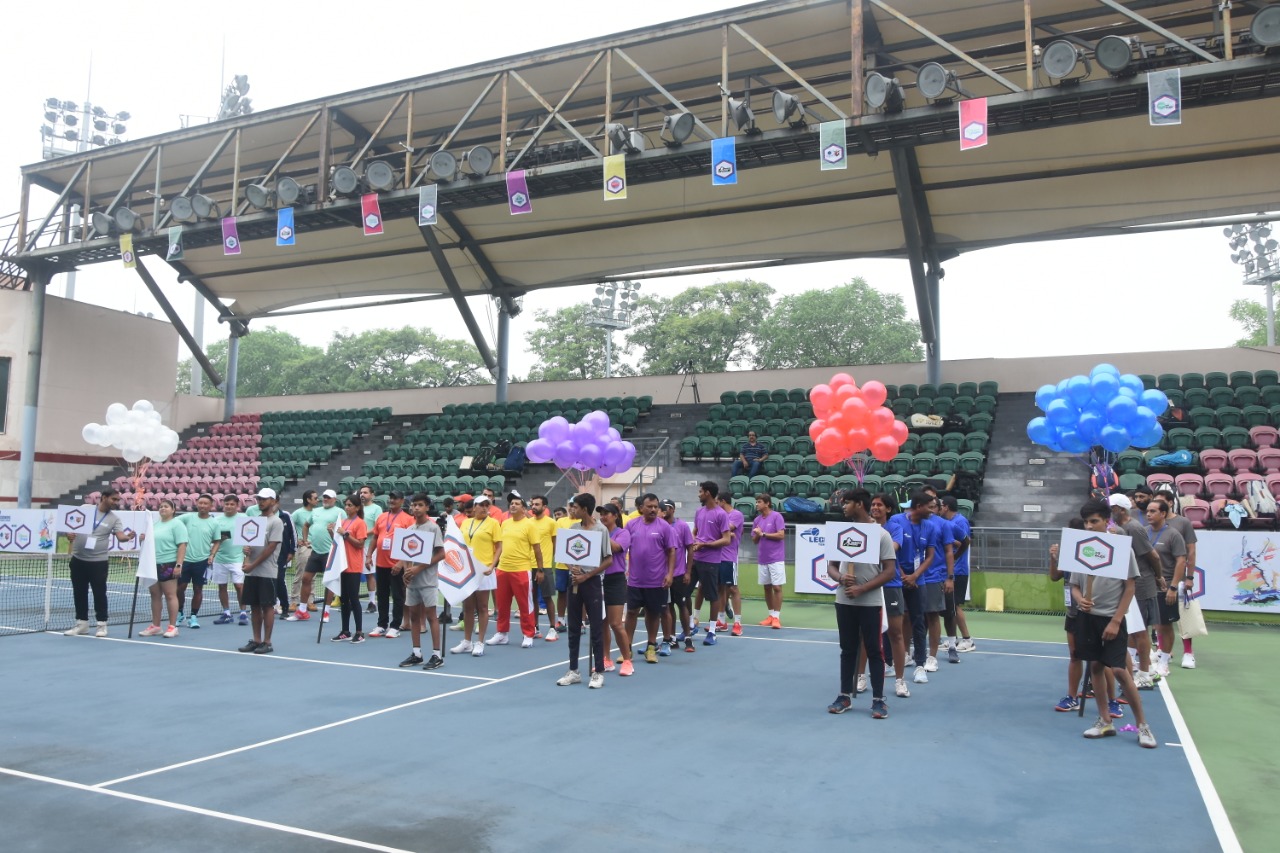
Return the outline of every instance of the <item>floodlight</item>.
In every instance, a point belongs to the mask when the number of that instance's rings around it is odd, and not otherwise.
[[[930,62],[920,66],[917,72],[917,85],[922,95],[930,101],[941,98],[947,90],[956,88],[956,80],[954,72],[948,70],[936,62]]]
[[[677,147],[683,144],[692,135],[695,125],[694,116],[688,112],[682,112],[664,116],[662,130],[660,135],[669,147]]]
[[[58,113],[53,109],[45,111],[44,116],[45,120],[50,123],[56,123],[58,119]]]
[[[364,170],[364,183],[373,191],[387,191],[395,188],[397,181],[396,173],[393,167],[384,161],[371,161]]]
[[[606,127],[606,134],[612,144],[613,154],[623,153],[628,154],[641,152],[647,148],[647,142],[643,134],[636,129],[628,129],[624,124],[612,123]]]
[[[220,214],[219,207],[215,200],[208,196],[203,194],[196,194],[191,197],[191,205],[197,217],[201,219],[215,219],[220,218]]]
[[[93,212],[90,217],[92,228],[96,235],[101,236],[107,236],[115,230],[116,226],[115,220],[111,217],[101,212]]]
[[[756,131],[755,119],[754,114],[746,100],[729,98],[729,111],[738,131],[749,134]]]
[[[274,192],[276,200],[281,206],[291,206],[300,200],[304,193],[303,189],[293,178],[285,176],[277,179]]]
[[[122,121],[127,121],[131,118],[131,114],[126,111],[119,111],[115,116],[116,119]]]
[[[354,196],[360,192],[360,180],[353,168],[346,166],[337,166],[332,171],[330,178],[331,187],[334,193],[341,196]]]
[[[170,213],[175,220],[182,222],[196,221],[197,217],[191,199],[185,196],[179,196],[172,199],[169,204]]]
[[[1099,40],[1095,46],[1095,59],[1102,68],[1112,75],[1120,75],[1128,69],[1132,63],[1132,45],[1129,39],[1114,35],[1108,35]]]
[[[75,130],[71,129],[66,129],[63,134],[64,138],[70,141],[76,141],[78,138],[78,134]]]
[[[246,186],[245,193],[246,200],[253,207],[262,210],[270,209],[273,199],[274,193],[272,189],[264,185],[258,184],[251,184]]]
[[[72,112],[78,111],[78,106],[75,102],[63,101],[60,106],[63,111]]]
[[[494,165],[495,155],[491,149],[483,145],[478,145],[463,154],[462,162],[467,166],[468,173],[476,177],[482,177],[488,174]]]
[[[904,94],[902,85],[896,78],[883,75],[876,72],[870,72],[866,77],[864,83],[864,96],[868,106],[877,109],[883,107],[886,112],[901,112],[904,100]]]
[[[432,155],[428,162],[429,171],[442,181],[451,181],[455,179],[458,171],[458,165],[456,157],[447,151],[441,150]]]
[[[794,127],[804,125],[806,112],[803,105],[797,97],[775,90],[772,99],[772,107],[775,118],[779,124],[790,124]]]
[[[106,138],[100,134],[94,134],[90,141],[93,144],[99,146],[105,146],[107,142]]]
[[[1076,45],[1065,39],[1060,39],[1049,43],[1044,49],[1041,58],[1041,66],[1048,76],[1056,81],[1068,78],[1083,60],[1084,66],[1084,76],[1088,75],[1090,68],[1088,60],[1083,51]]]
[[[55,98],[48,98],[44,103],[46,108],[55,110],[59,108],[61,103],[59,99]]]
[[[1280,44],[1280,4],[1271,4],[1258,11],[1253,17],[1250,28],[1250,34],[1255,42],[1264,47],[1270,47]]]
[[[121,232],[140,232],[144,229],[144,224],[142,216],[126,207],[119,207],[114,211],[113,216],[116,224]]]
[[[123,135],[127,131],[127,127],[122,123],[116,121],[111,128],[113,133],[117,135]]]
[[[67,126],[75,126],[78,122],[78,117],[73,113],[68,113],[61,117],[63,121]]]
[[[94,106],[92,110],[92,114],[97,118],[105,118],[107,115],[105,109],[100,106]]]
[[[93,122],[94,129],[101,132],[107,131],[109,126],[108,122],[103,119],[95,119]]]
[[[42,125],[40,132],[43,137],[52,137],[54,132],[52,128],[46,125]]]

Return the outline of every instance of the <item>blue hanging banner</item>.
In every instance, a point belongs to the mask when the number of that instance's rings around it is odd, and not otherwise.
[[[736,137],[726,137],[712,140],[712,179],[713,185],[732,185],[737,183],[736,144]]]
[[[290,207],[277,209],[277,246],[294,246],[296,242],[296,233],[294,225],[294,209]]]

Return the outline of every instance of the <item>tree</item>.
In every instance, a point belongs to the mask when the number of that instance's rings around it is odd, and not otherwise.
[[[743,366],[750,363],[756,332],[763,321],[772,326],[770,302],[774,289],[764,283],[746,280],[688,289],[672,298],[644,297],[637,304],[635,325],[627,344],[641,348],[642,373],[651,375],[676,373],[690,365],[695,372],[717,373],[725,371],[730,365]]]
[[[275,396],[314,393],[324,390],[320,378],[325,352],[319,347],[305,345],[293,335],[268,326],[253,331],[240,339],[238,351],[237,396]],[[226,376],[228,340],[220,340],[206,348],[209,360]],[[190,378],[192,359],[187,359],[179,363],[177,390],[181,395],[191,393]],[[212,388],[206,377],[203,382],[203,393],[207,396],[225,397],[222,391]]]
[[[327,349],[324,361],[326,389],[333,391],[385,390],[426,387],[444,387],[477,384],[488,380],[488,373],[473,345],[462,340],[442,338],[430,330],[407,327],[399,329],[377,329],[350,335],[336,332]]]
[[[770,314],[767,333],[759,336],[754,365],[756,369],[782,369],[803,367],[892,363],[918,361],[923,357],[918,324],[908,318],[901,296],[877,291],[861,278],[855,278],[847,284],[827,290],[813,290],[781,298]]]
[[[588,306],[581,305],[562,308],[553,312],[541,309],[534,314],[540,325],[525,335],[532,359],[527,381],[553,381],[604,378],[605,340],[608,330],[587,324]],[[626,347],[616,334],[612,349],[612,376],[633,376],[636,371],[621,360]]]
[[[1236,346],[1244,347],[1255,346],[1265,346],[1267,342],[1267,315],[1265,307],[1261,304],[1249,299],[1238,299],[1232,303],[1229,313],[1231,319],[1242,325],[1245,336],[1235,342]]]

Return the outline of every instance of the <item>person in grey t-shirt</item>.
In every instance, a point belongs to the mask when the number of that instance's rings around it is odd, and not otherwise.
[[[1146,531],[1142,524],[1129,514],[1133,507],[1131,500],[1123,494],[1115,493],[1109,497],[1113,521],[1132,539],[1133,556],[1137,559],[1139,575],[1135,583],[1135,598],[1139,612],[1145,624],[1151,626],[1159,624],[1160,614],[1158,599],[1159,592],[1157,581],[1161,574],[1161,563],[1147,537]],[[1154,680],[1150,672],[1151,642],[1149,630],[1130,631],[1129,640],[1129,654],[1139,668],[1134,677],[1138,689],[1154,689]]]
[[[85,518],[81,533],[67,535],[71,545],[70,568],[76,623],[65,634],[69,636],[83,635],[89,631],[88,612],[89,592],[92,588],[96,622],[95,637],[107,637],[108,604],[107,597],[107,582],[109,570],[109,551],[113,534],[119,541],[132,542],[137,534],[127,529],[115,512],[120,500],[119,491],[106,487],[102,492],[97,506],[86,505],[79,510]]]
[[[244,547],[244,580],[241,604],[251,609],[252,639],[238,651],[267,655],[273,651],[271,640],[275,617],[277,564],[275,557],[282,544],[284,532],[284,521],[279,517],[276,491],[264,487],[257,494],[257,504],[260,514],[256,521],[265,527],[263,545]]]

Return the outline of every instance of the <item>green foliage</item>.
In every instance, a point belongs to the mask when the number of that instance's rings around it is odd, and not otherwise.
[[[607,329],[587,324],[588,307],[582,304],[559,309],[553,312],[541,309],[534,314],[540,324],[526,335],[531,361],[527,381],[552,381],[603,378],[606,374],[604,366]],[[635,376],[635,370],[621,360],[625,350],[621,336],[615,333],[612,348],[612,376]]]
[[[1243,347],[1254,346],[1265,346],[1267,341],[1267,316],[1265,307],[1261,304],[1249,299],[1239,299],[1233,302],[1229,310],[1229,318],[1241,324],[1245,336],[1236,341],[1234,345]]]
[[[691,364],[693,371],[707,373],[723,372],[731,365],[744,366],[750,363],[755,336],[761,325],[769,323],[770,299],[774,292],[768,284],[745,280],[687,289],[673,298],[647,297],[638,300],[633,330],[627,343],[640,349],[641,373],[649,375],[673,374]]]
[[[324,351],[319,347],[305,345],[293,335],[268,326],[254,331],[239,340],[237,396],[277,396],[316,393],[318,384],[313,378],[323,364]],[[206,352],[210,360],[226,378],[228,341],[224,339],[207,346]],[[181,394],[191,393],[190,386],[191,358],[179,363],[177,391]],[[211,388],[205,376],[203,392],[206,396],[224,397],[223,391]]]
[[[847,284],[827,290],[812,290],[780,298],[770,313],[767,326],[758,330],[754,365],[756,369],[780,369],[822,366],[874,364],[918,361],[923,357],[918,324],[908,318],[900,295],[880,293],[861,278],[855,278]]]

